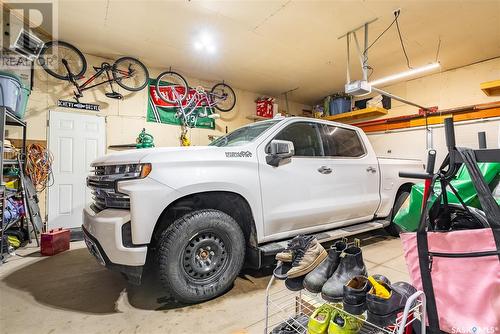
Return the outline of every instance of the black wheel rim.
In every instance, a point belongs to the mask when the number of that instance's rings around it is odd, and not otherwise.
[[[230,245],[222,237],[211,231],[199,233],[191,238],[184,249],[181,262],[187,278],[194,282],[205,283],[217,280],[220,275],[225,269],[229,261],[228,251]]]
[[[118,85],[127,90],[132,91],[138,91],[143,89],[147,84],[149,74],[145,66],[137,59],[128,57],[124,57],[117,60],[113,66],[113,75]]]
[[[156,81],[156,90],[159,97],[165,102],[173,104],[177,104],[185,100],[189,92],[189,88],[187,82],[182,75],[175,72],[169,71],[171,72],[165,72],[159,75]],[[171,94],[163,94],[162,89],[170,86],[178,87],[177,93],[178,97]]]
[[[214,86],[211,91],[212,97],[216,103],[215,108],[223,112],[231,111],[234,107],[236,102],[236,97],[234,92],[231,87],[223,83],[219,83]]]

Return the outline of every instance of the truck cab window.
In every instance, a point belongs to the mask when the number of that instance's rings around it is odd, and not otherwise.
[[[323,125],[323,141],[325,153],[326,156],[339,157],[359,157],[365,155],[365,149],[356,131],[354,130],[328,125]]]
[[[279,133],[274,139],[291,141],[294,145],[295,152],[295,156],[299,157],[324,156],[323,148],[320,137],[318,124],[307,122],[297,122],[288,126]]]

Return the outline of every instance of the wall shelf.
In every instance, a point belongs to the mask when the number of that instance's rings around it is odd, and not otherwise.
[[[496,81],[492,81],[481,83],[480,85],[480,89],[488,96],[496,96],[500,95],[500,80],[494,80]]]
[[[369,107],[367,108],[353,111],[330,116],[323,117],[323,119],[334,121],[347,121],[365,118],[387,115],[388,110],[380,107]]]

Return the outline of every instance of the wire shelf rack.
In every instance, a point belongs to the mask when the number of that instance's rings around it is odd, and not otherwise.
[[[266,290],[265,327],[265,334],[271,333],[274,328],[287,322],[289,332],[303,334],[307,334],[307,325],[309,317],[316,309],[322,305],[327,304],[351,317],[359,320],[361,327],[359,331],[360,334],[404,334],[406,329],[416,321],[420,321],[421,333],[425,334],[426,312],[426,300],[425,295],[422,291],[418,291],[411,296],[408,300],[403,311],[399,313],[394,323],[384,327],[371,323],[366,320],[366,312],[362,315],[353,315],[342,310],[341,304],[330,303],[322,299],[320,294],[313,294],[304,289],[296,292],[287,289],[282,281],[274,284],[277,281],[273,275]]]

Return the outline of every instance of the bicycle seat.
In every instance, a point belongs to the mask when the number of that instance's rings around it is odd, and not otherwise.
[[[106,92],[105,95],[106,97],[114,99],[122,99],[123,97],[123,95],[117,92]]]

